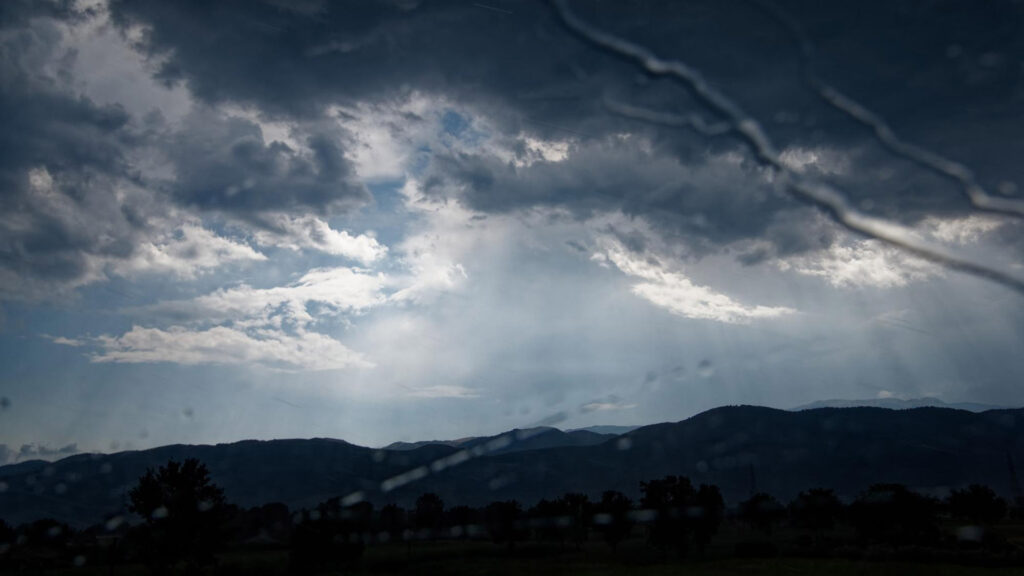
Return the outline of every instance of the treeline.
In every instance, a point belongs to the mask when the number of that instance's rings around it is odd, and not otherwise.
[[[639,483],[640,498],[636,502],[621,492],[607,491],[596,499],[574,492],[526,506],[516,500],[496,501],[482,507],[447,504],[437,494],[424,493],[409,510],[392,503],[379,508],[355,495],[332,498],[312,508],[293,511],[279,502],[243,510],[227,503],[223,491],[211,482],[205,465],[192,459],[147,471],[129,494],[129,517],[115,516],[81,531],[52,520],[41,520],[12,528],[0,520],[0,569],[38,569],[47,567],[144,563],[158,574],[176,565],[192,571],[216,562],[216,553],[227,548],[288,548],[290,572],[299,574],[348,568],[360,561],[367,547],[399,544],[410,557],[421,543],[439,540],[488,540],[511,552],[529,541],[569,551],[582,549],[587,542],[603,542],[613,555],[624,540],[642,540],[663,559],[706,557],[725,525],[732,531],[730,540],[717,546],[716,555],[767,556],[780,554],[920,557],[953,551],[1002,562],[1020,562],[1022,553],[991,528],[1008,518],[1010,507],[988,487],[977,485],[951,492],[944,500],[926,496],[898,484],[876,484],[863,491],[852,503],[844,503],[829,489],[810,489],[786,504],[768,494],[758,493],[730,508],[715,485],[693,483],[684,476],[669,476]]]

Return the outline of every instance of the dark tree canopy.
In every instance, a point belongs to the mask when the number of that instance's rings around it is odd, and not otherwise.
[[[518,501],[510,500],[506,501],[493,502],[486,507],[483,514],[486,527],[494,543],[505,543],[511,548],[525,536],[521,521],[522,510]]]
[[[681,554],[687,553],[690,534],[688,522],[686,520],[687,509],[692,505],[696,493],[689,478],[671,475],[663,478],[640,483],[642,495],[640,507],[654,514],[652,522],[648,528],[648,540],[650,544],[662,550],[675,549]]]
[[[152,566],[161,567],[184,561],[192,565],[201,565],[213,562],[213,553],[221,539],[221,529],[226,511],[223,490],[211,482],[206,466],[196,459],[190,458],[181,463],[173,460],[156,470],[149,469],[130,492],[130,511],[142,517],[145,523],[141,529],[147,559]]]
[[[832,489],[817,488],[799,493],[789,506],[790,516],[793,522],[797,527],[817,532],[829,530],[833,528],[842,513],[843,505]]]
[[[861,494],[849,509],[850,520],[863,540],[874,540],[888,542],[894,544],[927,543],[935,540],[938,535],[937,512],[938,504],[935,500],[912,491],[900,484],[875,484]]]
[[[631,517],[632,507],[632,501],[619,491],[605,491],[600,501],[595,507],[594,523],[596,528],[602,535],[604,540],[614,551],[618,544],[628,536],[632,529],[633,521]]]
[[[779,501],[771,495],[762,492],[756,494],[739,504],[737,514],[740,519],[746,522],[752,527],[767,534],[771,534],[773,526],[785,517],[785,509]]]
[[[442,521],[444,516],[444,501],[435,493],[425,493],[418,497],[415,504],[414,517],[415,528],[424,535],[432,538],[437,536],[441,528]]]
[[[995,524],[1005,516],[1008,508],[1005,500],[996,495],[992,489],[986,486],[973,484],[962,490],[953,490],[946,500],[950,514],[955,518],[983,525]]]

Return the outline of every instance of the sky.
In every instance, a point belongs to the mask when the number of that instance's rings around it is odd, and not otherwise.
[[[539,425],[563,427],[677,421],[721,404],[756,404],[785,408],[829,398],[935,398],[1024,406],[1024,43],[1024,8],[1017,2],[720,3],[716,2],[430,2],[14,0],[0,5],[0,463],[75,453],[260,438],[334,437],[373,447],[400,440],[449,439]]]

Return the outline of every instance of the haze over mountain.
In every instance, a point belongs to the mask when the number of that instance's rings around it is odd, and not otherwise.
[[[961,402],[947,403],[938,398],[931,397],[911,398],[905,399],[888,397],[884,398],[861,399],[859,400],[837,399],[821,400],[795,407],[790,410],[796,411],[820,408],[876,407],[894,409],[907,409],[925,407],[943,407],[976,412],[998,409],[1016,408],[1018,406],[1006,406],[969,402]]]
[[[554,441],[575,442],[575,436],[551,429],[531,436],[518,431],[477,441],[470,448],[431,444],[404,450],[371,449],[332,439],[249,441],[215,445],[177,445],[105,455],[80,454],[52,463],[39,462],[0,467],[0,517],[14,523],[49,516],[80,526],[100,521],[108,514],[124,513],[125,495],[147,468],[164,464],[168,459],[199,458],[209,466],[213,480],[223,487],[230,502],[247,507],[280,500],[293,508],[313,505],[334,496],[347,497],[347,502],[366,499],[378,505],[393,501],[409,507],[422,492],[436,492],[449,504],[482,505],[494,500],[517,499],[526,504],[574,490],[595,496],[611,488],[636,497],[640,481],[677,473],[720,486],[727,500],[734,503],[759,489],[786,500],[807,487],[831,487],[846,499],[876,482],[899,482],[922,491],[939,493],[971,483],[985,483],[1004,495],[1012,492],[1007,458],[1024,463],[1024,409],[973,412],[943,408],[895,410],[876,408],[821,408],[796,412],[751,406],[717,408],[679,422],[646,426],[593,445],[560,445]],[[539,438],[547,438],[545,447],[520,448]]]

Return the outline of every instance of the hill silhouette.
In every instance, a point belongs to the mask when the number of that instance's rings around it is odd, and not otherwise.
[[[646,426],[596,444],[567,446],[553,441],[584,437],[546,431],[526,436],[519,430],[457,446],[430,444],[407,450],[372,449],[333,439],[249,441],[215,445],[179,445],[105,455],[81,454],[39,467],[0,467],[0,479],[8,488],[0,494],[0,517],[13,524],[49,516],[81,527],[125,510],[127,492],[145,470],[173,459],[198,458],[208,465],[213,480],[224,489],[229,501],[245,507],[280,501],[294,508],[310,506],[335,496],[366,499],[378,505],[391,502],[410,507],[423,492],[434,492],[449,503],[479,506],[496,500],[515,499],[527,503],[572,491],[596,496],[611,488],[635,498],[641,480],[676,474],[719,485],[726,500],[733,504],[760,490],[786,500],[808,487],[828,486],[847,499],[876,482],[898,482],[923,491],[943,492],[972,483],[986,484],[1007,495],[1011,491],[1006,455],[1024,462],[1024,409],[972,412],[942,408],[895,410],[875,408],[826,408],[794,412],[751,406],[717,408],[679,422]]]

